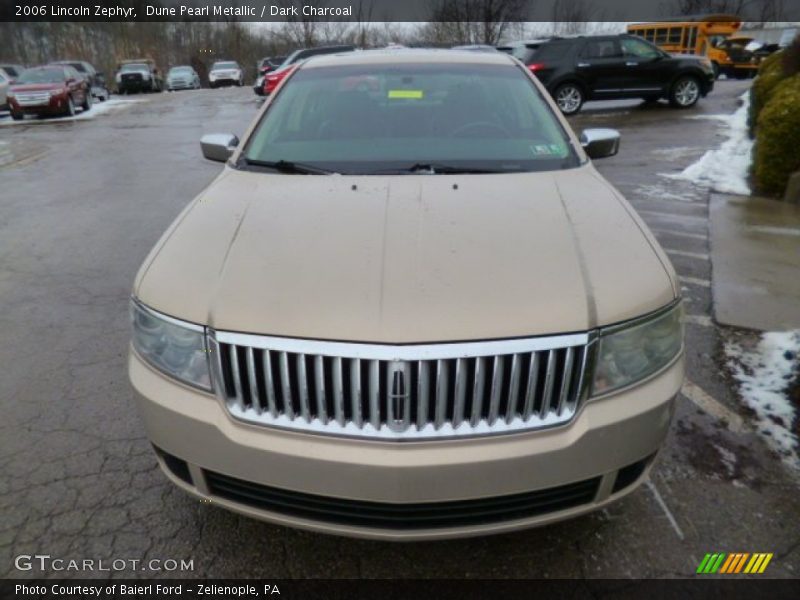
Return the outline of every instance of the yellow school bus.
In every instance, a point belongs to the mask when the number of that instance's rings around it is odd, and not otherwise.
[[[758,65],[756,58],[749,52],[740,47],[727,44],[727,40],[741,29],[742,23],[741,19],[735,15],[713,14],[693,17],[681,17],[658,22],[630,24],[627,28],[628,33],[639,36],[657,45],[668,52],[686,54],[705,55],[711,62],[717,75],[724,73],[728,76],[742,78],[755,75]]]

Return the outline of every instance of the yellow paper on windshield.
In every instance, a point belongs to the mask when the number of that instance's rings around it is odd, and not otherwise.
[[[421,99],[425,96],[422,90],[404,90],[388,90],[388,99]]]

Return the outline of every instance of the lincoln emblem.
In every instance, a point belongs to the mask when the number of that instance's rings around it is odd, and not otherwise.
[[[401,361],[392,361],[388,366],[389,371],[387,380],[389,388],[388,399],[388,425],[394,431],[403,431],[407,427],[410,405],[410,379],[408,369],[408,363]]]

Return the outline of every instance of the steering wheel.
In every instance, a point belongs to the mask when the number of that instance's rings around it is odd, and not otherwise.
[[[485,130],[492,130],[501,133],[504,137],[509,137],[509,132],[502,126],[494,122],[486,121],[477,121],[475,122],[467,123],[458,127],[453,131],[451,132],[450,137],[461,137],[464,133],[473,129],[478,129],[482,128]]]

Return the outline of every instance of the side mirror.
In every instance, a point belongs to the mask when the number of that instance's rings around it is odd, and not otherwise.
[[[202,137],[200,142],[203,155],[206,159],[221,162],[226,162],[231,156],[239,143],[239,138],[232,134],[207,134]]]
[[[579,139],[582,147],[588,156],[593,159],[605,158],[616,155],[618,152],[620,141],[620,134],[616,129],[597,128],[595,129],[587,129],[582,132]]]

